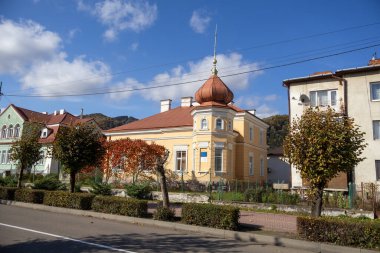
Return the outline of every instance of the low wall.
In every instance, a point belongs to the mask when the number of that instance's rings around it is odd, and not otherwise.
[[[169,192],[169,198],[170,202],[187,203],[205,203],[209,202],[209,196],[203,194],[189,193],[181,193]],[[157,191],[153,191],[152,194],[154,200],[162,200],[162,193]]]

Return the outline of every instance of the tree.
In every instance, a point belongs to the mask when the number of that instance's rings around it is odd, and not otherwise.
[[[289,115],[275,115],[267,118],[264,118],[263,121],[267,123],[269,127],[267,131],[267,143],[270,147],[271,148],[282,147],[283,145],[283,141],[288,132],[289,119]]]
[[[113,141],[109,141],[106,145],[107,147],[107,151],[103,161],[103,169],[107,179],[109,178],[112,172],[112,168],[117,168],[126,174],[132,175],[133,182],[136,182],[139,174],[146,172],[150,173],[154,172],[158,173],[160,180],[161,188],[163,196],[163,205],[168,208],[169,202],[164,165],[168,158],[169,152],[163,146],[153,143],[149,144],[141,139],[132,140],[128,138],[123,139]]]
[[[363,160],[360,156],[367,144],[364,143],[364,133],[360,131],[358,126],[354,124],[353,118],[336,113],[333,109],[329,108],[323,111],[316,109],[308,108],[300,118],[297,118],[293,121],[288,134],[284,141],[284,154],[300,173],[302,178],[306,180],[309,184],[309,194],[312,203],[311,212],[312,216],[321,216],[323,190],[329,181],[341,172],[351,173],[356,165]]]
[[[19,139],[12,144],[10,151],[11,154],[9,158],[13,161],[18,162],[19,167],[20,171],[18,179],[17,187],[20,188],[24,170],[30,167],[44,157],[41,151],[42,146],[39,142],[40,132],[40,125],[36,123],[32,123],[26,122],[23,127],[22,135]]]
[[[77,174],[83,169],[89,166],[95,166],[101,163],[104,153],[104,147],[102,143],[103,136],[99,130],[92,124],[78,124],[60,128],[53,146],[53,156],[61,162],[66,172],[70,174],[70,191],[74,193],[76,173]]]

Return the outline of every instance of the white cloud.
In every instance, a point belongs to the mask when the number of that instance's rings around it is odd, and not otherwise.
[[[104,0],[96,3],[94,7],[87,4],[82,1],[78,1],[78,10],[89,12],[93,15],[97,17],[100,22],[108,28],[103,35],[106,40],[111,41],[115,40],[119,32],[125,30],[130,30],[135,32],[139,32],[151,26],[157,18],[157,5],[153,4],[151,5],[146,1],[120,0]]]
[[[149,88],[150,87],[163,85],[185,83],[181,85],[170,86],[144,90],[137,92],[146,99],[157,101],[168,98],[175,100],[185,96],[193,96],[196,91],[205,81],[211,74],[213,56],[208,56],[197,62],[190,62],[185,66],[180,65],[166,72],[160,73],[153,77],[152,80],[144,84],[140,83],[135,80],[134,86],[132,85],[131,81],[120,83],[117,84],[118,89],[128,89],[136,86]],[[232,90],[243,89],[247,87],[251,79],[262,73],[261,71],[228,77],[223,77],[224,74],[228,74],[234,72],[239,72],[256,69],[259,67],[258,63],[242,61],[242,55],[236,53],[232,53],[227,55],[222,54],[217,55],[219,71],[219,75],[230,88]],[[121,94],[110,96],[114,99],[123,99],[129,97],[131,92],[119,93]],[[194,80],[201,80],[194,82],[188,83]]]
[[[189,22],[190,26],[195,32],[200,33],[204,33],[209,24],[211,20],[211,17],[207,15],[206,11],[198,10],[193,11],[193,12]]]
[[[264,105],[259,106],[256,111],[256,116],[258,116],[260,118],[264,118],[275,115],[279,114],[279,112],[273,108],[272,108],[266,104],[262,104]]]
[[[86,91],[91,91],[102,86],[110,80],[109,75],[110,71],[108,66],[102,62],[98,61],[87,61],[84,56],[76,57],[72,60],[68,60],[65,52],[61,50],[61,43],[62,39],[55,33],[47,30],[39,24],[32,21],[22,21],[18,23],[10,20],[0,20],[0,47],[0,73],[13,76],[20,80],[23,89],[29,89],[27,92],[37,94],[45,94],[54,93],[58,94],[69,93],[76,93]]]
[[[141,83],[140,83],[136,80],[132,78],[128,78],[123,81],[118,83],[114,86],[111,88],[111,92],[109,96],[113,99],[117,100],[126,99],[132,95],[132,92],[119,92],[121,91],[146,87]]]
[[[71,43],[71,42],[74,38],[79,31],[80,33],[80,29],[76,28],[75,29],[71,29],[68,33],[68,42]]]
[[[44,27],[32,21],[21,21],[20,23],[16,23],[10,20],[0,20],[0,73],[10,73],[14,74],[21,73],[24,69],[35,61],[44,60],[49,60],[52,56],[58,52],[61,42],[61,38],[55,33],[48,31],[46,31]]]
[[[102,88],[107,81],[111,80],[109,75],[110,71],[107,65],[99,61],[86,61],[84,57],[77,57],[72,61],[68,61],[65,54],[62,53],[54,59],[50,61],[42,62],[33,65],[30,70],[25,73],[21,79],[23,88],[32,88],[35,94],[61,94],[74,93],[93,92],[97,89]]]
[[[136,51],[138,48],[139,47],[139,43],[135,42],[136,43],[132,43],[130,46],[130,48],[132,51]]]
[[[270,94],[272,95],[268,95],[264,97],[264,101],[274,101],[279,99],[279,96],[276,94]]]

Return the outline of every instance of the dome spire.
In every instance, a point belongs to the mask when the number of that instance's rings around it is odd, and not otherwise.
[[[217,75],[218,71],[216,67],[217,62],[216,55],[217,38],[217,25],[216,23],[214,38],[214,52],[213,67],[211,71],[213,75]]]

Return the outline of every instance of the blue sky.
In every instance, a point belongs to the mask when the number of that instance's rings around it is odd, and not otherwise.
[[[99,112],[109,116],[127,115],[142,118],[159,112],[161,99],[173,99],[173,107],[178,106],[181,97],[192,96],[204,81],[211,73],[215,25],[218,24],[218,36],[217,53],[219,75],[235,94],[235,103],[244,109],[256,109],[259,116],[264,117],[275,114],[287,114],[287,90],[281,86],[284,79],[305,76],[318,71],[334,70],[367,65],[368,61],[376,51],[380,55],[380,0],[295,1],[253,1],[249,0],[189,1],[168,0],[164,1],[100,0],[93,1],[77,0],[0,0],[0,79],[3,83],[0,107],[4,108],[11,103],[37,111],[52,111],[63,108],[74,114],[79,114],[82,107],[86,114]],[[272,69],[266,68],[356,49],[364,47],[370,48],[345,54]],[[51,96],[57,95],[62,97],[25,97],[25,95]],[[155,88],[151,87],[179,83],[186,84]],[[90,96],[61,96],[96,93]],[[132,92],[119,92],[132,89],[140,89]]]

